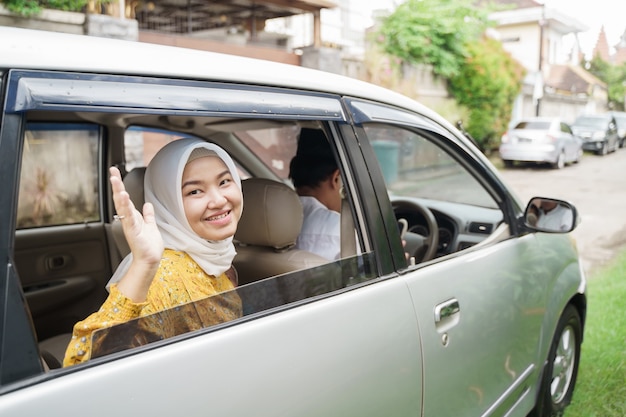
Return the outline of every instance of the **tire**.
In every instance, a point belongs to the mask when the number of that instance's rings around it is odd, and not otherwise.
[[[572,305],[568,305],[559,319],[546,363],[543,370],[540,387],[535,408],[528,417],[553,417],[562,416],[565,409],[571,401],[575,387],[581,351],[582,331],[582,325],[579,313]]]
[[[575,160],[573,162],[576,164],[578,164],[582,158],[583,154],[583,150],[581,149],[580,148],[577,152]]]
[[[504,165],[506,168],[510,168],[514,166],[514,161],[510,160],[503,160]]]
[[[558,156],[557,159],[552,165],[554,169],[561,169],[565,167],[565,155],[564,151],[561,151]]]
[[[603,142],[602,147],[601,149],[597,151],[597,154],[602,156],[607,155],[608,151],[608,144],[605,142]]]

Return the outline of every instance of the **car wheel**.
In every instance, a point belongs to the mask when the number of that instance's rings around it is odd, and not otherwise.
[[[598,151],[597,152],[598,155],[603,155],[601,156],[607,155],[608,151],[608,144],[605,142],[603,142],[601,149]]]
[[[513,167],[514,163],[514,161],[510,160],[503,160],[504,166],[508,168],[509,168]]]
[[[561,416],[572,398],[577,376],[581,349],[582,333],[582,325],[579,313],[572,305],[568,305],[559,320],[550,349],[547,361],[543,370],[542,378],[536,406],[529,417],[552,417]]]
[[[583,154],[583,150],[581,149],[580,148],[577,152],[576,157],[574,161],[575,164],[578,164],[582,158]]]
[[[553,168],[557,169],[561,169],[564,168],[565,164],[565,155],[564,151],[561,151],[558,156],[556,161],[552,164]]]

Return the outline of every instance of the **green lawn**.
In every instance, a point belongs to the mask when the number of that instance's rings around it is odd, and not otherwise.
[[[626,252],[623,252],[612,264],[588,278],[588,312],[577,385],[572,403],[565,413],[565,417],[626,417]]]

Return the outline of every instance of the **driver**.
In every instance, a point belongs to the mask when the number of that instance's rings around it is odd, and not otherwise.
[[[329,143],[323,131],[316,129],[303,128],[300,133],[296,154],[290,162],[290,177],[302,203],[304,217],[301,232],[296,241],[296,248],[315,253],[329,260],[336,260],[340,258],[341,248],[340,229],[341,193],[342,183],[339,169]]]

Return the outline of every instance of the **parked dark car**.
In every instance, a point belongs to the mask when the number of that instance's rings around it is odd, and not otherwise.
[[[578,212],[572,203],[541,197],[523,204],[477,147],[443,117],[406,96],[359,80],[291,65],[159,45],[0,27],[0,179],[0,417],[85,415],[91,417],[131,416],[326,417],[453,417],[560,416],[574,395],[586,314],[586,282],[575,241],[569,234],[578,225]],[[114,207],[108,167],[118,167],[134,206],[144,207],[144,169],[159,148],[183,137],[218,145],[229,153],[242,177],[243,213],[233,240],[238,281],[234,289],[99,328],[91,338],[98,342],[82,363],[60,365],[74,325],[98,309],[108,296],[106,284],[128,250]],[[341,176],[340,258],[333,261],[295,247],[303,222],[303,205],[287,174],[304,128],[324,137]],[[240,313],[225,320],[199,320],[198,311],[208,312],[229,299],[241,300]],[[177,327],[180,318],[195,320],[195,326]]]
[[[615,119],[617,126],[618,135],[619,139],[619,148],[623,148],[626,141],[626,112],[612,111],[607,114],[612,115]]]
[[[506,166],[512,166],[515,161],[545,163],[550,163],[553,167],[558,169],[563,168],[566,164],[579,162],[582,156],[582,141],[572,133],[570,126],[559,118],[541,117],[534,117],[522,120],[516,124],[502,136],[499,151],[500,157]]]
[[[618,128],[614,117],[609,114],[597,114],[593,115],[584,115],[577,118],[572,125],[572,130],[576,136],[580,137],[583,142],[582,146],[584,150],[593,152],[599,155],[606,155],[607,153],[616,151],[620,145],[618,134]]]

